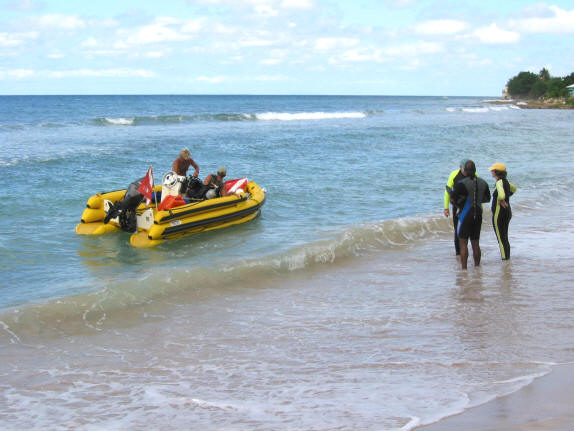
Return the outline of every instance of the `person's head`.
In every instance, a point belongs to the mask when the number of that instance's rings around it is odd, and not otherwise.
[[[504,163],[497,162],[492,165],[489,169],[490,170],[493,177],[499,179],[506,178],[507,174],[507,169]]]
[[[468,160],[468,159],[464,158],[466,159],[462,159],[460,162],[459,168],[463,175],[466,175],[465,170],[465,165]]]
[[[224,167],[220,167],[217,171],[217,176],[221,177],[222,178],[226,176],[227,172],[226,168]]]
[[[189,149],[188,148],[184,148],[180,151],[179,156],[182,158],[186,160],[190,160],[191,158],[191,154]]]
[[[471,178],[474,178],[476,174],[476,168],[475,163],[471,160],[467,160],[465,163],[464,167],[464,171],[465,175]]]

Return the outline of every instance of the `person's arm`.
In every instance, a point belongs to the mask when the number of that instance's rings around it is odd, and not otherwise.
[[[490,202],[491,198],[491,193],[488,185],[485,181],[485,189],[482,201],[482,203],[485,203]]]
[[[178,174],[179,166],[179,162],[178,164],[179,158],[174,161],[172,166],[172,170]]]
[[[220,191],[220,196],[223,197],[228,195],[228,193],[227,189],[225,185],[225,183],[224,181]]]
[[[191,165],[194,167],[195,171],[193,175],[193,177],[196,177],[197,179],[199,172],[199,167],[193,159],[191,159]]]
[[[205,178],[204,183],[204,185],[210,185],[213,175],[214,174],[210,174]]]
[[[506,195],[504,190],[503,181],[501,180],[497,180],[496,185],[496,190],[498,193],[497,199],[500,203],[500,201],[504,201],[506,199]]]
[[[513,184],[509,182],[510,192],[511,195],[515,193],[517,189],[517,187]]]
[[[449,176],[445,187],[444,198],[444,214],[447,218],[450,214],[449,209],[449,205],[451,200],[451,196],[453,192],[454,184],[454,179],[459,171],[453,171]]]

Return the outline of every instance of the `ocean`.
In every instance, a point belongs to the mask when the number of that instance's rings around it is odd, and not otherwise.
[[[409,430],[516,391],[559,364],[574,362],[574,277],[573,224],[574,110],[522,110],[518,104],[494,105],[479,97],[233,96],[0,96],[0,302],[0,429],[27,430]],[[185,146],[199,166],[201,179],[225,165],[229,178],[249,177],[268,191],[261,215],[252,222],[143,249],[131,248],[127,232],[95,237],[78,236],[74,232],[89,195],[125,188],[153,166],[156,184]],[[511,200],[513,218],[510,224],[511,261],[502,262],[486,204],[481,240],[482,266],[462,271],[454,253],[452,221],[442,215],[445,181],[463,157],[475,160],[478,174],[494,187],[488,167],[496,161],[507,163],[510,181],[519,188]]]

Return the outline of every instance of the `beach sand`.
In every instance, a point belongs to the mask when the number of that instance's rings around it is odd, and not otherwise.
[[[487,403],[454,416],[449,417],[430,425],[416,428],[417,430],[426,431],[528,431],[534,430],[569,431],[574,430],[574,364],[555,366],[550,374],[535,380],[529,385],[516,392],[506,396],[495,399]]]

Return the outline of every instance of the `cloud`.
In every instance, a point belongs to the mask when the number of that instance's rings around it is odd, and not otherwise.
[[[514,43],[518,42],[520,38],[520,34],[516,32],[505,30],[500,28],[494,23],[488,27],[484,27],[476,30],[473,35],[480,40],[480,42],[487,44],[507,44]]]
[[[74,15],[52,14],[42,16],[30,18],[32,25],[45,29],[52,29],[73,30],[82,29],[86,27],[87,23],[82,19]]]
[[[458,33],[468,28],[469,24],[463,21],[444,19],[439,20],[432,20],[423,22],[414,26],[414,29],[417,34],[426,35],[450,35]]]
[[[146,78],[150,78],[157,75],[153,72],[148,70],[123,68],[115,68],[113,69],[81,69],[57,71],[42,71],[38,73],[47,77],[56,78],[83,77],[112,77],[129,78],[133,77]]]
[[[11,10],[24,11],[29,11],[41,9],[43,7],[43,3],[32,0],[14,0],[8,4],[7,8]]]
[[[199,82],[205,82],[211,84],[217,84],[228,80],[228,78],[224,76],[215,76],[211,77],[205,76],[200,76],[194,79]]]
[[[98,69],[100,70],[90,69],[62,70],[57,71],[53,70],[41,70],[37,71],[29,69],[13,69],[9,70],[0,68],[0,79],[13,78],[19,79],[33,77],[52,78],[57,79],[64,78],[87,77],[107,77],[130,78],[136,77],[139,78],[151,78],[157,75],[153,72],[148,70],[123,68],[107,69]]]
[[[158,17],[150,24],[138,27],[134,29],[121,29],[117,31],[117,35],[121,40],[113,44],[117,48],[126,48],[132,45],[144,45],[168,42],[178,42],[191,40],[195,38],[204,28],[208,27],[207,18],[202,18],[187,20],[181,20],[169,17]]]
[[[263,82],[272,82],[283,81],[288,80],[288,78],[282,75],[260,75],[255,77],[254,76],[253,80]]]
[[[315,40],[315,49],[319,51],[328,51],[337,48],[349,48],[358,45],[360,41],[359,39],[351,38],[339,38],[327,37],[323,37]]]
[[[304,10],[306,9],[310,9],[314,7],[314,2],[311,0],[283,0],[280,4],[281,9],[282,8],[289,9],[300,9]]]
[[[32,70],[28,69],[14,69],[8,70],[1,68],[0,69],[0,80],[12,78],[19,79],[27,78],[32,76],[36,73]]]
[[[524,33],[536,33],[565,34],[574,33],[574,10],[568,11],[562,9],[556,6],[551,6],[547,7],[543,4],[529,10],[530,14],[535,14],[538,16],[528,16],[523,18],[510,20],[510,27]]]
[[[29,32],[27,33],[0,33],[0,47],[15,47],[23,44],[27,41],[37,39],[39,33],[35,32]]]

